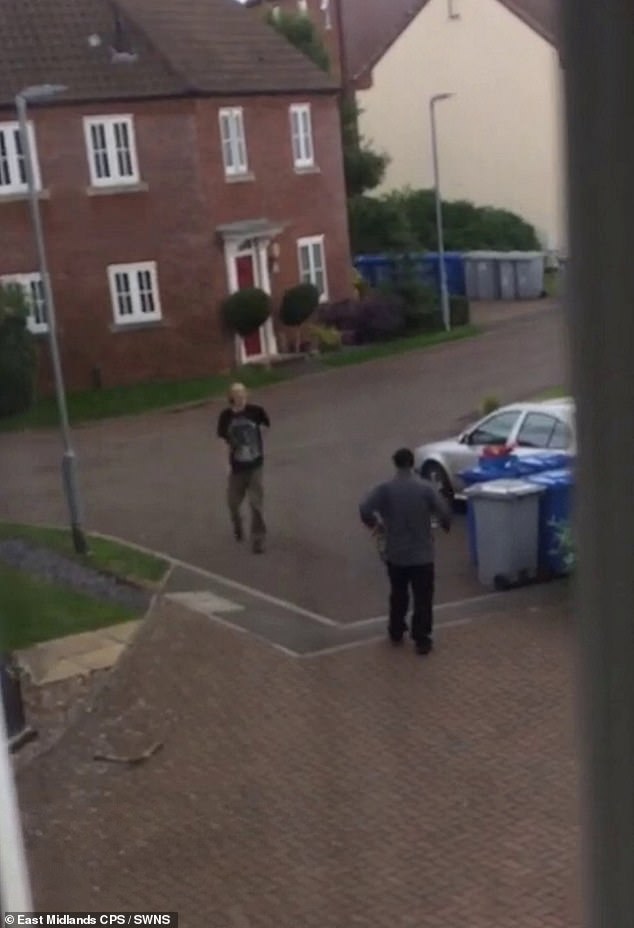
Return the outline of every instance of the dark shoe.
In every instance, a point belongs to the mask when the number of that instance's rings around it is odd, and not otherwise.
[[[264,539],[260,538],[255,538],[252,542],[252,547],[253,553],[257,554],[261,554],[265,552],[265,546]]]
[[[424,656],[430,654],[433,648],[433,642],[431,638],[427,637],[416,643],[415,649],[417,654]]]
[[[408,626],[405,624],[399,631],[395,631],[391,629],[388,629],[388,635],[390,640],[394,645],[398,645],[402,643],[405,634],[408,630]]]

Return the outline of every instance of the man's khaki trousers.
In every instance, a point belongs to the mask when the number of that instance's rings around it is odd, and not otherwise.
[[[262,540],[266,533],[266,527],[263,516],[263,503],[264,499],[263,486],[263,470],[261,466],[254,469],[230,473],[228,484],[228,504],[234,530],[237,537],[242,537],[243,530],[242,526],[241,507],[246,495],[251,513],[251,536],[253,540]]]

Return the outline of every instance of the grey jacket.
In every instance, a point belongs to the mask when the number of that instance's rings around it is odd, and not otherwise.
[[[364,524],[370,528],[382,527],[386,535],[385,556],[387,562],[396,566],[411,566],[434,562],[434,547],[432,529],[432,516],[436,517],[444,529],[448,532],[451,522],[451,513],[448,505],[431,484],[412,472],[397,474],[393,479],[377,486],[360,504],[360,515]]]

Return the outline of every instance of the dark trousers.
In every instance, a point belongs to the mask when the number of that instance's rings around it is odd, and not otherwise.
[[[433,628],[434,563],[408,566],[387,565],[391,587],[390,602],[389,629],[390,635],[397,638],[401,636],[405,630],[410,598],[410,587],[413,599],[412,627],[411,632],[413,640],[418,643],[431,636]]]

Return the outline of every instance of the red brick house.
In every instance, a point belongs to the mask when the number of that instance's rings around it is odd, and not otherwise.
[[[278,328],[272,320],[253,336],[234,345],[222,326],[218,305],[229,292],[254,284],[270,291],[277,303],[284,289],[302,279],[315,281],[325,299],[347,296],[351,277],[336,84],[250,11],[229,0],[0,0],[0,33],[4,40],[0,63],[0,279],[23,283],[31,300],[30,328],[37,334],[46,332],[36,258],[26,198],[26,181],[13,101],[16,93],[28,86],[54,82],[69,88],[55,100],[29,108],[30,127],[67,385],[75,389],[159,379],[198,377],[230,368],[237,352],[243,362],[278,352]]]

